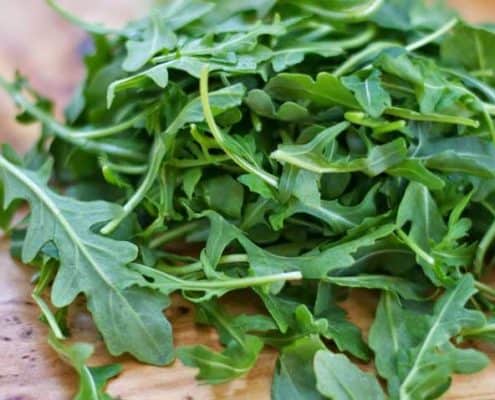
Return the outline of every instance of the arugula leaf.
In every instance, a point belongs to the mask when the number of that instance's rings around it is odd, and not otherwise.
[[[392,294],[383,294],[378,310],[377,317],[370,331],[370,345],[375,352],[377,369],[381,376],[387,379],[391,395],[395,398],[408,399],[438,397],[449,388],[451,373],[472,373],[484,368],[488,362],[486,356],[476,350],[460,350],[449,341],[463,330],[483,327],[485,319],[482,313],[464,308],[465,304],[476,291],[472,276],[466,274],[457,285],[447,290],[435,304],[432,314],[422,313],[417,310],[405,308]]]
[[[113,364],[97,367],[91,367],[85,366],[86,362],[93,352],[93,346],[85,343],[78,343],[71,345],[66,345],[52,335],[49,338],[49,344],[61,357],[64,360],[73,367],[78,374],[80,379],[78,391],[73,400],[112,400],[113,398],[104,392],[104,388],[108,380],[114,377],[120,373],[123,368],[118,364]]]
[[[443,24],[452,17],[453,12],[449,10],[440,2],[436,2],[427,5],[413,0],[388,0],[383,5],[371,18],[375,22],[381,26],[400,31],[412,31],[415,29],[428,30],[432,30],[437,28]]]
[[[350,3],[342,1],[336,1],[330,9],[326,9],[320,5],[319,1],[309,1],[302,3],[295,3],[303,9],[329,19],[339,21],[358,21],[371,15],[378,10],[383,3],[383,0],[358,0]]]
[[[91,50],[84,58],[85,74],[65,112],[64,123],[53,117],[54,105],[18,74],[11,82],[0,78],[0,85],[19,108],[18,123],[41,125],[39,140],[22,159],[5,145],[0,160],[0,225],[11,237],[11,254],[32,265],[36,286],[32,295],[56,339],[50,340],[82,377],[79,398],[107,399],[102,387],[117,367],[95,369],[84,366],[91,349],[86,345],[67,346],[60,341],[70,334],[71,305],[81,293],[111,354],[129,353],[141,361],[162,366],[174,358],[171,327],[163,313],[171,295],[189,301],[196,311],[197,322],[217,329],[221,350],[195,343],[177,350],[182,363],[198,369],[198,379],[215,384],[241,377],[253,368],[265,344],[279,352],[271,393],[274,399],[436,399],[447,390],[453,373],[472,373],[486,365],[486,356],[456,344],[470,338],[492,341],[495,289],[479,280],[495,259],[495,89],[494,58],[490,51],[494,27],[468,24],[442,3],[413,0],[170,0],[156,5],[148,15],[117,30],[83,21],[51,0],[48,6],[90,34]],[[381,296],[370,334],[370,350],[361,330],[359,306],[373,312],[377,295]],[[377,373],[387,381],[388,393],[347,356],[368,362],[374,354]],[[20,219],[15,214],[27,202],[32,214]],[[54,314],[42,297],[46,291],[58,311]],[[254,304],[264,307],[265,314],[252,313]],[[343,300],[348,296],[353,307],[347,313]]]
[[[367,156],[354,158],[348,157],[344,157],[334,160],[328,160],[322,155],[312,151],[308,151],[309,146],[301,145],[281,145],[278,150],[271,154],[271,158],[281,162],[286,162],[301,168],[318,173],[340,173],[360,171],[370,176],[376,176],[401,163],[406,159],[407,151],[405,143],[401,138],[383,145],[372,147]]]
[[[340,286],[356,288],[379,289],[397,294],[406,299],[413,300],[421,300],[423,297],[420,292],[424,292],[424,288],[420,285],[415,284],[403,278],[398,277],[374,275],[363,275],[344,277],[328,277],[324,278],[324,281]]]
[[[477,26],[473,26],[466,23],[459,23],[448,37],[441,43],[441,57],[443,62],[449,65],[453,65],[468,70],[483,70],[492,69],[495,65],[495,58],[490,50],[490,46],[495,34],[492,30]]]
[[[269,81],[265,89],[269,95],[279,100],[309,100],[317,105],[322,106],[342,105],[352,109],[359,109],[359,105],[350,91],[334,76],[326,72],[321,72],[314,81],[309,75],[283,73],[276,76]]]
[[[376,215],[377,211],[375,202],[375,198],[378,187],[371,189],[360,203],[354,206],[344,206],[336,200],[331,201],[321,200],[318,205],[308,205],[299,200],[290,201],[286,207],[280,212],[271,216],[270,221],[274,227],[282,227],[284,220],[293,215],[300,213],[314,216],[324,223],[328,224],[333,233],[339,234],[344,232],[349,229],[359,226],[365,219]]]
[[[493,178],[495,169],[495,149],[489,145],[487,140],[476,137],[458,137],[439,140],[429,140],[423,137],[416,152],[417,157],[424,160],[427,167],[433,169],[453,173],[457,172],[477,176]]]
[[[447,231],[446,225],[438,208],[428,189],[424,186],[415,182],[411,182],[406,190],[398,209],[397,218],[397,224],[400,228],[410,221],[411,226],[408,235],[403,234],[402,237],[408,246],[417,253],[417,257],[418,263],[422,265],[425,273],[434,282],[441,280],[443,271],[433,270],[434,264],[434,260],[429,254],[431,250],[432,243],[437,243],[441,241]]]
[[[357,75],[342,78],[342,82],[347,88],[353,92],[362,108],[374,118],[377,118],[381,116],[385,110],[391,106],[392,102],[390,95],[382,86],[380,80],[380,74],[378,70],[374,70],[371,74],[362,81]]]
[[[327,325],[326,329],[322,334],[326,339],[330,339],[334,341],[338,349],[343,352],[347,352],[364,361],[369,361],[370,357],[370,351],[362,336],[361,330],[348,319],[347,312],[336,304],[335,292],[330,284],[322,281],[318,286],[318,290],[314,308],[315,317],[327,320]]]
[[[316,353],[314,360],[314,369],[316,377],[318,390],[327,398],[346,399],[366,398],[371,399],[385,399],[385,396],[376,378],[359,370],[357,366],[353,365],[349,359],[343,355],[339,354],[334,354],[325,350],[321,350]]]
[[[371,245],[379,239],[390,235],[394,229],[394,225],[385,225],[370,233],[355,240],[350,240],[317,252],[302,255],[298,257],[287,257],[271,253],[257,246],[244,235],[237,228],[226,221],[218,214],[211,212],[206,212],[202,214],[211,221],[210,234],[203,253],[205,258],[203,262],[207,260],[209,265],[204,265],[204,267],[214,268],[219,262],[222,254],[231,241],[237,240],[247,253],[247,260],[253,273],[260,276],[265,276],[271,273],[298,270],[302,272],[303,276],[309,279],[318,279],[324,276],[330,271],[340,270],[353,265],[355,261],[353,254],[360,249]]]
[[[177,42],[176,35],[170,30],[160,14],[157,12],[151,14],[148,24],[143,31],[139,40],[129,40],[126,44],[127,52],[127,56],[123,64],[123,69],[129,71],[134,71],[146,64],[149,59],[159,51],[164,50],[172,50],[175,46]]]
[[[204,346],[187,346],[178,349],[178,356],[183,363],[188,366],[199,368],[199,373],[197,377],[199,379],[212,384],[219,384],[240,377],[249,371],[254,365],[260,352],[263,347],[263,342],[258,338],[254,336],[246,334],[246,329],[249,325],[244,326],[240,325],[235,326],[231,318],[215,305],[210,303],[202,303],[200,307],[200,322],[215,325],[219,331],[221,342],[227,347],[221,352],[216,352]]]
[[[285,102],[276,110],[271,98],[265,91],[258,89],[254,89],[249,92],[247,97],[245,100],[248,106],[259,115],[269,118],[290,122],[295,121],[304,120],[309,118],[309,113],[306,108],[294,102]]]
[[[0,155],[0,164],[3,184],[5,192],[4,204],[8,205],[12,200],[22,198],[29,202],[31,209],[30,223],[22,249],[22,259],[25,263],[33,260],[43,246],[52,241],[58,249],[61,264],[53,285],[52,300],[57,307],[62,307],[71,303],[79,293],[84,292],[87,298],[89,308],[110,352],[115,355],[129,352],[142,361],[157,364],[167,364],[173,359],[172,349],[171,328],[167,320],[162,316],[162,311],[169,303],[168,299],[153,292],[136,286],[144,283],[141,277],[126,269],[126,265],[137,257],[137,249],[133,244],[99,236],[90,230],[93,226],[111,218],[117,210],[115,206],[102,202],[81,202],[60,196],[47,188],[43,178],[35,173],[13,164]]]
[[[149,164],[146,174],[138,189],[128,200],[119,216],[110,222],[102,228],[102,233],[109,233],[113,231],[140,202],[144,197],[156,178],[158,174],[163,159],[167,156],[167,152],[176,135],[186,124],[203,121],[205,117],[202,112],[200,98],[195,98],[188,103],[168,126],[167,129],[156,137]],[[226,88],[221,89],[216,92],[212,93],[211,100],[215,113],[220,113],[239,104],[244,93],[244,88],[240,83]]]
[[[281,400],[289,398],[297,400],[320,400],[324,398],[316,389],[316,377],[313,368],[313,358],[318,351],[324,348],[323,344],[317,339],[311,336],[306,338],[298,340],[289,346],[283,349],[276,365],[271,391],[273,400]]]

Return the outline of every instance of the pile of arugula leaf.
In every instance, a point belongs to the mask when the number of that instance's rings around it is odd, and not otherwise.
[[[51,331],[49,344],[80,373],[79,400],[111,398],[103,392],[106,381],[120,371],[120,366],[87,367],[92,348],[87,344],[66,345],[68,308],[81,293],[111,355],[128,353],[144,363],[166,365],[178,357],[184,364],[199,369],[198,379],[216,385],[247,374],[266,345],[279,351],[272,387],[272,399],[379,399],[422,400],[439,398],[449,387],[453,374],[478,372],[490,362],[482,352],[464,345],[474,340],[495,341],[495,289],[486,284],[486,274],[495,258],[495,62],[493,26],[470,26],[439,4],[427,6],[418,0],[175,0],[153,10],[150,15],[117,31],[85,22],[48,0],[54,9],[89,32],[94,47],[85,58],[86,74],[65,114],[65,124],[54,119],[50,101],[36,93],[22,77],[0,83],[21,110],[18,122],[42,124],[39,142],[22,159],[5,145],[0,159],[2,211],[0,223],[11,236],[13,255],[36,268],[34,296]],[[163,314],[175,292],[195,305],[197,322],[215,327],[224,350],[218,351],[201,345],[173,348],[173,328]],[[367,340],[339,303],[350,295],[358,305],[366,289],[380,298]],[[238,314],[227,311],[223,296],[240,289],[260,307]],[[30,214],[13,224],[13,215],[28,202]],[[363,372],[358,365],[374,360],[377,375]]]

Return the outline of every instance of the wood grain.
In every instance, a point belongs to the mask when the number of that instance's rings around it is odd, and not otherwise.
[[[28,267],[16,264],[10,259],[7,240],[0,240],[0,400],[69,400],[75,389],[76,381],[74,374],[51,350],[46,343],[47,328],[38,321],[39,312],[29,295],[31,290],[30,277],[33,271]],[[84,41],[83,33],[63,21],[38,0],[0,0],[0,74],[11,77],[14,70],[19,69],[29,77],[35,88],[57,101],[58,109],[67,102],[75,85],[81,77],[80,49]],[[273,351],[265,351],[256,366],[248,376],[230,384],[215,386],[198,385],[194,379],[195,371],[176,363],[172,367],[160,368],[141,365],[124,356],[117,361],[124,363],[124,372],[108,386],[110,393],[125,400],[158,400],[269,399],[271,377],[276,355]],[[105,21],[117,25],[146,9],[142,0],[86,0],[82,2],[61,1],[91,21]],[[176,297],[173,306],[166,312],[174,327],[174,338],[177,345],[197,343],[218,346],[215,333],[210,329],[195,326],[190,306]],[[495,364],[488,368],[475,376],[455,377],[452,389],[445,398],[449,400],[495,400]],[[38,127],[21,127],[14,124],[15,110],[4,95],[0,93],[0,142],[8,142],[21,151],[25,151],[33,141]],[[71,328],[75,339],[96,343],[96,353],[91,362],[96,365],[110,360],[81,300],[71,313]],[[351,311],[352,319],[366,330],[373,317],[376,299],[373,294],[360,292],[344,305]],[[463,9],[466,16],[473,20],[495,20],[495,2],[491,0],[452,0],[453,4]],[[242,296],[230,300],[230,306],[245,302]],[[484,347],[491,357],[495,362],[495,351]]]

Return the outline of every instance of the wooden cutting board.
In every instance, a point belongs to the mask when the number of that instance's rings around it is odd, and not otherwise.
[[[46,344],[47,328],[38,320],[39,312],[29,295],[31,291],[30,278],[33,271],[28,267],[14,263],[8,253],[8,242],[0,238],[0,400],[67,400],[74,393],[77,381],[71,369],[62,362]],[[75,85],[82,76],[80,57],[85,41],[83,33],[60,19],[39,0],[0,0],[0,75],[11,77],[15,68],[27,75],[35,88],[57,101],[58,106],[66,104]],[[232,383],[216,386],[198,385],[194,379],[195,371],[176,363],[170,367],[160,368],[140,365],[128,357],[117,359],[124,365],[124,372],[110,384],[108,392],[125,400],[202,400],[217,399],[260,400],[269,399],[272,372],[276,356],[275,352],[268,350],[263,353],[257,365],[248,376]],[[68,1],[62,2],[92,21],[107,21],[116,26],[130,17],[145,12],[150,1],[136,0],[86,0],[82,2]],[[195,327],[191,307],[177,298],[167,314],[174,327],[175,342],[179,345],[197,343],[218,346],[215,334],[211,329]],[[475,376],[455,377],[453,385],[445,399],[495,400],[495,364]],[[18,127],[13,121],[15,110],[6,96],[0,93],[0,143],[8,142],[21,151],[27,150],[36,135],[38,127]],[[96,353],[91,362],[100,364],[111,360],[82,304],[73,311],[71,327],[75,339],[96,343]],[[355,322],[366,331],[373,316],[376,300],[373,294],[361,292],[345,305]],[[452,0],[453,4],[460,8],[472,20],[495,20],[495,0]],[[495,349],[483,348],[491,357],[495,362]]]

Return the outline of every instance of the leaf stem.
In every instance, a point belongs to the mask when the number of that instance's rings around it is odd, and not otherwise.
[[[107,154],[132,160],[139,161],[145,160],[145,156],[131,149],[127,149],[113,144],[89,140],[84,137],[77,137],[74,130],[58,122],[49,114],[27,100],[13,84],[8,83],[0,77],[0,87],[3,87],[10,95],[16,104],[38,120],[53,132],[53,135],[80,148],[85,151],[96,154]],[[114,129],[114,127],[99,130],[99,133],[106,131],[109,129]]]
[[[491,225],[487,232],[486,232],[479,245],[475,256],[474,265],[474,271],[477,276],[481,276],[483,268],[485,259],[488,251],[491,245],[495,239],[495,219]]]
[[[160,286],[160,282],[166,285],[177,285],[177,289],[191,291],[201,291],[217,289],[226,289],[230,290],[235,289],[248,288],[254,286],[259,286],[282,281],[291,281],[304,279],[300,271],[294,271],[270,275],[239,278],[235,278],[211,280],[200,280],[194,281],[182,279],[172,275],[157,270],[141,264],[131,263],[130,267],[134,270],[144,275],[154,279],[157,286]]]
[[[200,167],[208,165],[216,164],[229,161],[232,159],[227,155],[220,155],[218,156],[209,156],[208,158],[200,159],[173,159],[166,162],[166,164],[177,168],[185,168]]]
[[[121,212],[118,216],[108,223],[101,229],[101,233],[106,235],[114,231],[118,226],[139,204],[145,196],[155,180],[158,173],[164,156],[166,152],[166,149],[164,141],[161,135],[156,135],[150,157],[150,163],[147,172],[138,188],[128,200],[122,208]]]
[[[153,249],[161,246],[166,243],[171,241],[182,237],[191,232],[195,230],[202,224],[202,220],[194,220],[181,225],[172,229],[168,230],[151,240],[148,246]]]
[[[398,229],[397,232],[398,236],[402,239],[407,246],[412,250],[421,258],[429,264],[429,265],[434,266],[435,262],[434,258],[422,249],[412,240],[409,237],[402,229]]]
[[[115,30],[107,28],[100,24],[90,23],[83,21],[58,4],[55,0],[46,0],[46,2],[49,6],[66,20],[83,29],[88,32],[101,35],[115,34],[119,34],[119,32]]]
[[[430,34],[422,38],[417,41],[411,43],[404,48],[409,52],[415,51],[424,46],[434,41],[444,35],[456,26],[458,22],[458,18],[453,18],[446,23],[438,29]]]
[[[159,266],[159,270],[169,274],[176,275],[184,275],[196,272],[199,272],[203,271],[203,267],[202,262],[199,261],[183,266]],[[219,265],[231,264],[240,263],[245,263],[249,262],[247,254],[231,254],[222,256],[219,261]]]
[[[37,304],[46,320],[53,333],[57,339],[62,340],[66,339],[66,338],[59,326],[54,315],[46,303],[38,294],[32,293],[32,297]]]
[[[333,73],[337,78],[349,72],[356,66],[362,62],[366,60],[374,54],[379,52],[387,48],[394,47],[400,45],[398,43],[390,42],[376,42],[371,44],[367,47],[351,56],[338,68]]]
[[[115,125],[109,127],[99,128],[91,130],[86,131],[82,131],[71,129],[70,130],[75,138],[80,139],[93,139],[105,137],[113,135],[121,132],[132,127],[136,123],[144,119],[145,116],[149,114],[150,110],[145,110],[132,117],[127,120]]]
[[[494,298],[495,298],[495,288],[492,287],[488,285],[478,281],[475,281],[474,285],[478,290],[487,294]]]
[[[489,323],[484,326],[480,328],[472,329],[465,330],[460,333],[460,336],[464,337],[473,336],[477,336],[481,334],[492,332],[495,332],[495,323]]]
[[[148,167],[147,165],[138,165],[124,164],[120,164],[114,163],[106,159],[102,159],[101,161],[104,165],[109,167],[112,170],[126,174],[135,175],[140,175],[146,172]]]
[[[272,175],[249,163],[230,149],[223,135],[215,121],[209,100],[208,77],[208,66],[206,66],[201,70],[200,85],[200,90],[201,102],[203,107],[203,111],[206,121],[211,132],[217,142],[224,152],[238,165],[245,170],[258,176],[271,186],[277,188],[278,186],[278,179],[276,176]]]
[[[479,128],[479,122],[475,120],[459,116],[446,115],[442,114],[432,113],[421,113],[408,109],[396,107],[391,107],[387,109],[386,108],[385,113],[389,115],[409,120],[421,121],[430,122],[435,122],[449,124],[462,125],[469,126],[475,128]]]
[[[369,0],[365,2],[361,2],[357,5],[351,6],[347,10],[339,11],[332,10],[327,7],[325,7],[309,4],[303,2],[292,0],[291,2],[297,6],[305,10],[316,14],[321,17],[336,21],[353,22],[359,22],[366,18],[378,10],[385,0]]]
[[[339,40],[332,41],[332,45],[333,44],[343,49],[349,49],[362,46],[371,40],[375,36],[376,32],[376,28],[370,24],[363,32],[353,37]]]

